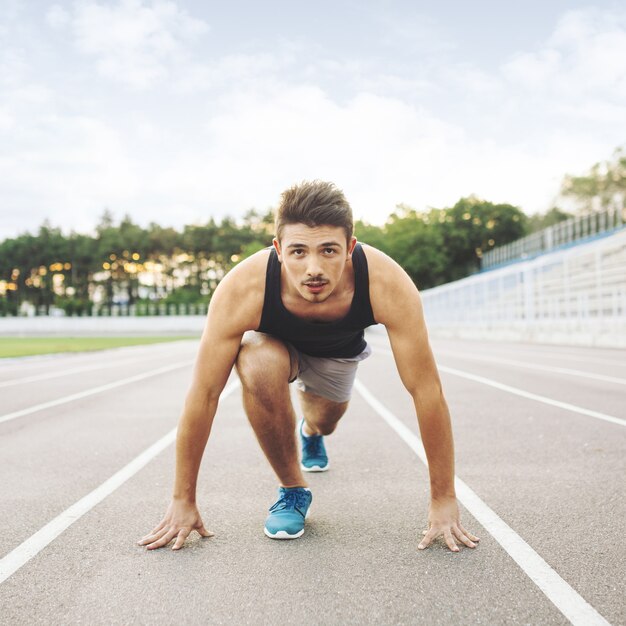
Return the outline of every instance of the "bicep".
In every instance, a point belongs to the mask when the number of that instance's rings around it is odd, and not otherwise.
[[[403,383],[409,392],[414,395],[425,389],[435,390],[440,388],[439,376],[429,341],[419,298],[412,300],[399,307],[399,317],[387,326],[389,337],[397,368]]]
[[[255,302],[240,298],[238,293],[227,287],[223,289],[218,288],[210,304],[195,364],[191,391],[207,399],[217,400],[229,377],[238,354],[244,332],[255,327],[258,314]]]
[[[376,319],[386,327],[399,374],[404,385],[413,396],[426,393],[430,390],[438,394],[440,390],[440,381],[434,357],[431,349],[420,295],[414,284],[403,269],[394,262],[386,268],[385,280],[379,282],[379,292],[373,299],[376,304]]]
[[[199,395],[207,400],[216,400],[222,391],[229,377],[238,353],[243,333],[235,333],[227,335],[223,332],[216,332],[211,328],[205,328],[196,357],[191,388],[190,392]]]

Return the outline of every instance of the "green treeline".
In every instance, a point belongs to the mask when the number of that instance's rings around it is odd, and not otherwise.
[[[47,313],[53,305],[71,315],[95,314],[104,307],[140,305],[144,303],[206,305],[219,281],[235,263],[270,244],[273,236],[273,218],[271,210],[264,214],[251,210],[239,222],[227,217],[218,222],[211,218],[205,225],[187,225],[181,231],[153,223],[146,228],[136,225],[128,214],[117,224],[109,212],[104,213],[93,236],[73,232],[67,235],[46,221],[35,235],[27,233],[0,243],[0,315],[14,315],[27,312],[24,307],[35,307],[38,313]],[[529,216],[511,204],[497,204],[471,196],[461,199],[452,207],[419,211],[400,204],[382,227],[356,221],[355,234],[359,240],[381,249],[402,265],[421,290],[461,278],[480,270],[480,258],[485,252],[568,218],[570,214],[555,207],[544,214]],[[581,211],[596,210],[623,197],[626,190],[626,158],[619,148],[610,160],[593,166],[586,176],[565,176],[561,194],[571,199]]]
[[[139,302],[156,302],[160,304],[207,303],[218,282],[235,263],[271,243],[273,227],[272,214],[263,215],[251,210],[239,224],[228,217],[217,223],[213,218],[203,225],[187,225],[182,231],[152,223],[146,228],[136,225],[128,215],[117,225],[109,212],[105,212],[96,228],[95,237],[73,232],[68,236],[45,221],[36,235],[25,234],[0,242],[0,288],[0,315],[16,315],[25,302],[34,305],[38,312],[49,312],[51,305],[60,308],[70,315],[93,314],[95,309],[120,305],[133,305]]]
[[[470,197],[459,200],[453,207],[445,209],[431,209],[426,212],[419,212],[401,205],[382,228],[371,226],[358,222],[355,229],[358,238],[379,248],[398,261],[404,268],[421,290],[464,277],[480,269],[480,258],[485,251],[515,240],[527,234],[530,226],[528,218],[520,209],[508,204],[496,204]]]
[[[67,236],[59,229],[45,222],[36,234],[26,234],[0,242],[0,286],[4,284],[4,294],[0,298],[0,315],[17,315],[25,302],[35,306],[38,312],[48,312],[53,305],[71,315],[94,314],[94,308],[149,302],[163,304],[192,304],[207,303],[219,281],[234,264],[271,243],[273,235],[273,215],[250,211],[239,223],[227,217],[220,222],[211,219],[204,225],[185,226],[182,231],[152,223],[146,229],[136,224],[127,215],[117,224],[109,213],[104,213],[93,237],[73,232]],[[383,250],[401,264],[420,288],[426,288],[465,276],[478,270],[482,252],[525,235],[531,226],[529,218],[519,209],[507,204],[494,204],[471,197],[462,199],[449,209],[432,209],[422,213],[401,205],[384,226],[373,226],[357,220],[355,227],[356,238]]]

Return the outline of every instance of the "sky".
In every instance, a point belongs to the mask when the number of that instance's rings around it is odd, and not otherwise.
[[[582,174],[626,142],[626,8],[622,2],[528,1],[524,3],[378,0],[292,1],[111,0],[46,1],[0,0],[0,240],[36,230],[46,220],[65,231],[92,232],[106,208],[119,220],[126,214],[144,227],[153,222],[176,228],[277,206],[281,191],[302,180],[329,179],[344,191],[357,218],[381,225],[400,203],[419,210],[449,206],[470,193],[489,201],[512,203],[528,213],[543,212],[555,204],[564,174]]]

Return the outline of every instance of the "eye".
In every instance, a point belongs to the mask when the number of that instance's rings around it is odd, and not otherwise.
[[[299,249],[295,248],[297,249],[292,250],[291,254],[297,256],[302,256],[304,255],[304,251],[303,249]]]
[[[337,251],[333,248],[325,248],[324,251],[324,253],[329,255],[332,254],[333,254]]]

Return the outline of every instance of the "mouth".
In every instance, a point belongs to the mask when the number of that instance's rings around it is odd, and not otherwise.
[[[327,284],[327,281],[309,281],[304,283],[304,285],[310,293],[316,294],[321,292]]]

